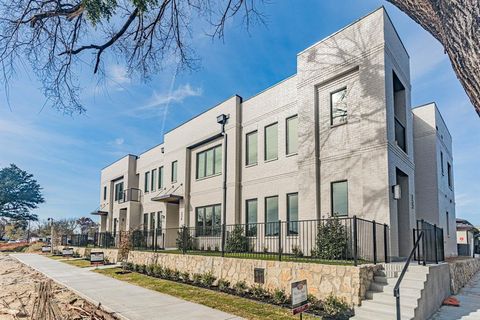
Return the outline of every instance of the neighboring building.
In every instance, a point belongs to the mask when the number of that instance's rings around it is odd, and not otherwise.
[[[480,231],[476,228],[468,221],[463,219],[457,218],[456,221],[456,232],[458,251],[458,256],[473,256],[474,253],[480,253],[480,252],[475,252],[475,249],[478,248],[479,242],[478,244],[479,239],[478,238]]]
[[[410,80],[409,57],[385,10],[381,8],[299,53],[297,57],[297,74],[246,100],[236,95],[165,134],[163,143],[137,156],[128,155],[103,169],[101,175],[101,231],[112,231],[189,226],[219,228],[225,208],[226,224],[306,220],[333,216],[356,216],[390,225],[390,256],[408,256],[412,245],[412,230],[416,224],[413,118],[410,103]],[[222,115],[228,116],[224,136],[216,118]],[[275,230],[266,229],[267,236],[276,236]],[[226,170],[226,182],[222,181]]]
[[[453,161],[452,138],[444,121],[434,102],[413,109],[415,170],[416,208],[417,219],[423,219],[442,228],[444,232],[444,246],[446,256],[457,256],[457,246],[455,234],[455,201],[453,171]]]

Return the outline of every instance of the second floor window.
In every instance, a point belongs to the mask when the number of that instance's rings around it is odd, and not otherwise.
[[[443,177],[444,174],[444,158],[443,153],[444,152],[440,151],[440,157],[441,169],[441,173]]]
[[[164,172],[164,168],[163,166],[159,168],[158,183],[158,189],[162,189],[164,185],[163,186]]]
[[[297,153],[298,145],[298,133],[297,129],[298,125],[298,116],[293,116],[291,117],[286,119],[286,154],[288,155]]]
[[[254,131],[249,133],[246,136],[246,165],[252,165],[257,164],[258,158],[258,131]]]
[[[150,172],[146,172],[144,178],[144,191],[145,193],[149,192],[150,178]]]
[[[448,185],[451,189],[453,187],[453,183],[452,168],[451,164],[448,161],[447,164],[447,173]]]
[[[104,186],[103,193],[103,199],[106,200],[107,198],[107,188],[108,187]]]
[[[178,161],[173,161],[171,165],[171,182],[173,183],[177,182],[177,177],[178,165]]]
[[[347,93],[347,89],[343,88],[330,94],[331,120],[331,125],[337,125],[342,124],[347,122],[347,101],[346,97]]]
[[[219,174],[221,173],[222,165],[222,149],[221,145],[209,149],[198,153],[197,154],[197,173],[196,175],[197,179],[203,178]]]
[[[123,182],[122,182],[115,184],[115,194],[114,199],[115,201],[122,200],[123,200]]]
[[[265,158],[263,158],[267,161],[270,160],[274,160],[278,158],[278,125],[279,124],[275,123],[265,127],[265,151],[264,149],[265,154]]]
[[[151,173],[152,177],[151,175],[151,191],[155,191],[156,189],[157,170],[158,169],[153,169]]]

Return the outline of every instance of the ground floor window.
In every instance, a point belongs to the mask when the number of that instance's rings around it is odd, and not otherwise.
[[[258,203],[257,199],[248,199],[250,200],[246,200],[246,224],[247,236],[253,237],[256,236],[257,232],[257,213]]]
[[[279,222],[278,213],[278,196],[265,197],[265,236],[277,236],[279,233],[279,227],[278,220]]]
[[[220,203],[215,205],[205,206],[196,208],[196,236],[220,236],[221,232],[221,207]]]
[[[331,208],[333,216],[348,216],[348,183],[346,180],[344,181],[331,182]]]
[[[288,235],[298,235],[298,193],[289,193],[291,194],[287,194],[287,214],[288,228],[288,232],[287,230]]]
[[[143,231],[146,232],[148,228],[148,213],[145,213],[143,216]]]

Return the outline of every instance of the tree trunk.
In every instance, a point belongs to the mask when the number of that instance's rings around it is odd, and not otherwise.
[[[454,70],[471,101],[478,115],[480,116],[480,4],[479,0],[387,0],[405,13],[435,37],[443,46],[451,61]]]

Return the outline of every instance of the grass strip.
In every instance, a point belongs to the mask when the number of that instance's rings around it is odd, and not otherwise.
[[[228,294],[181,283],[161,279],[152,277],[134,272],[123,274],[116,273],[121,268],[112,268],[108,269],[97,269],[95,272],[120,280],[149,289],[176,297],[180,298],[184,300],[200,304],[225,312],[247,319],[273,319],[284,320],[299,319],[299,316],[293,316],[291,310],[268,304]],[[303,319],[319,319],[319,318],[304,314]]]

